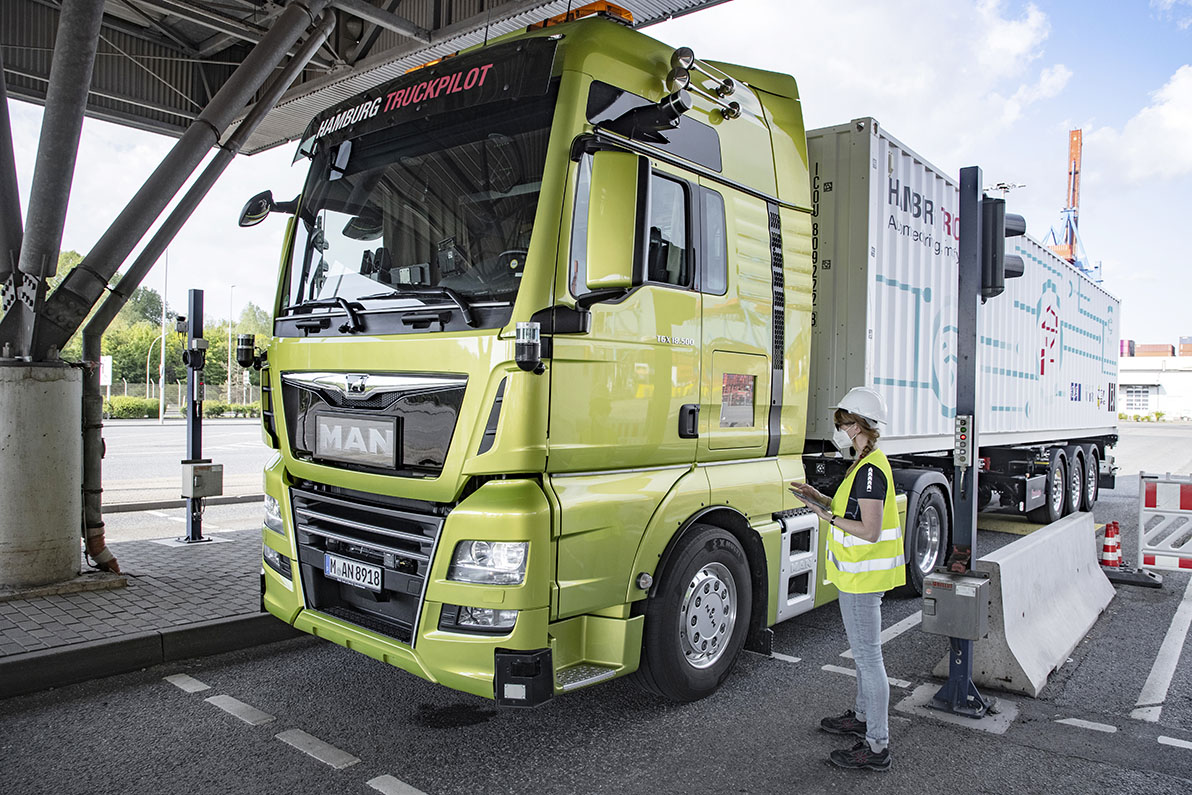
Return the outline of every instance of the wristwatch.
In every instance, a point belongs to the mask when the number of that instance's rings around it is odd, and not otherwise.
[[[835,521],[837,520],[837,516],[833,513],[830,513],[830,518],[828,522],[831,527],[835,527]]]

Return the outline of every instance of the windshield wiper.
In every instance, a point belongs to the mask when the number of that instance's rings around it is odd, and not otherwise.
[[[465,298],[452,288],[439,286],[394,285],[392,290],[387,292],[368,295],[359,297],[357,301],[378,300],[408,296],[444,297],[452,301],[460,310],[466,324],[470,327],[475,327],[477,323],[473,315],[471,306]]]
[[[339,295],[333,298],[309,300],[288,308],[290,312],[296,313],[301,310],[305,309],[338,307],[343,308],[349,320],[338,328],[341,333],[353,333],[364,329],[364,325],[349,301]]]

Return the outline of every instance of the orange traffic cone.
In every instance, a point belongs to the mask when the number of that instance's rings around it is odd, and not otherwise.
[[[1102,567],[1116,569],[1121,567],[1121,552],[1120,533],[1117,522],[1110,522],[1106,524],[1105,535],[1099,562]]]

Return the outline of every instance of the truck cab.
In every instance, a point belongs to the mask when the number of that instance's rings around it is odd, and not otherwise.
[[[285,237],[272,339],[263,353],[264,435],[277,454],[265,473],[263,606],[286,623],[439,683],[514,706],[528,706],[575,688],[634,672],[645,686],[675,700],[697,699],[718,687],[746,643],[763,648],[771,624],[833,599],[836,590],[816,575],[825,542],[817,521],[785,487],[803,474],[812,302],[812,232],[806,143],[795,81],[788,76],[694,59],[605,16],[515,33],[409,73],[314,118],[300,146],[310,171]]]

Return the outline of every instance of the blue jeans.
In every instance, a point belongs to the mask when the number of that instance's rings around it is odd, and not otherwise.
[[[853,594],[840,591],[839,598],[841,613],[857,671],[857,687],[855,707],[856,716],[867,723],[866,740],[874,752],[879,752],[888,746],[889,683],[885,669],[880,636],[882,627],[881,612],[882,593]]]

